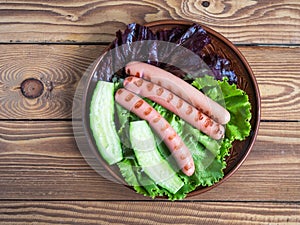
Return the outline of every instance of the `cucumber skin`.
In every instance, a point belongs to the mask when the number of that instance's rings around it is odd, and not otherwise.
[[[164,188],[170,192],[174,194],[184,185],[183,181],[178,177],[176,173],[171,167],[167,161],[161,156],[156,146],[156,142],[151,129],[148,124],[145,120],[130,122],[130,141],[136,157],[139,164],[143,169],[146,174],[158,185]],[[144,138],[145,142],[142,142]]]
[[[115,164],[123,159],[123,155],[120,140],[115,127],[114,118],[114,84],[110,82],[98,81],[94,90],[90,107],[90,125],[96,144],[98,150],[101,155],[109,165]]]

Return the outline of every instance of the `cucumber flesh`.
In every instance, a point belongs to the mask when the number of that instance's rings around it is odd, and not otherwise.
[[[139,121],[135,121],[130,123],[130,138],[131,144],[138,162],[141,167],[146,174],[158,185],[164,188],[170,192],[174,194],[184,185],[183,181],[178,177],[176,173],[171,167],[167,161],[160,154],[157,148],[154,136],[151,129],[148,124],[144,119]]]
[[[98,81],[95,90],[94,90],[90,107],[90,125],[95,141],[97,148],[101,155],[109,165],[115,164],[123,159],[122,150],[120,140],[118,135],[116,129],[114,121],[114,84],[110,82]]]

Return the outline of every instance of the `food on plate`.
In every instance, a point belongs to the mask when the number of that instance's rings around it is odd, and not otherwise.
[[[118,135],[116,129],[114,122],[114,99],[113,95],[114,91],[114,84],[107,82],[98,82],[93,94],[90,109],[90,126],[94,136],[97,137],[95,140],[97,146],[103,158],[111,165],[116,163],[123,159],[122,150],[120,140]]]
[[[201,92],[189,84],[178,77],[169,72],[149,64],[141,62],[131,62],[126,65],[125,71],[130,75],[140,77],[146,80],[150,81],[163,87],[174,93],[186,101],[191,104],[196,108],[210,117],[214,120],[222,124],[228,123],[230,119],[230,115],[228,111],[223,107],[217,103],[206,96]]]
[[[96,71],[98,83],[94,91],[90,108],[90,127],[100,154],[109,165],[116,164],[127,184],[140,194],[154,198],[158,196],[165,196],[172,200],[182,199],[197,188],[214,185],[224,177],[224,170],[227,164],[226,160],[235,141],[243,141],[250,133],[251,105],[246,93],[237,86],[237,78],[235,73],[231,68],[229,60],[220,57],[217,53],[210,51],[205,51],[205,47],[210,43],[210,38],[206,32],[200,25],[194,24],[187,28],[177,28],[161,30],[154,33],[147,27],[136,24],[129,24],[123,33],[119,30],[111,47],[117,49],[112,61],[106,61],[103,68]],[[198,55],[208,66],[213,74],[200,73],[193,77],[179,68],[177,61],[195,71],[205,71],[187,57],[179,56],[169,48],[157,53],[157,45],[130,44],[144,40],[156,40],[173,43],[188,49]],[[189,114],[194,119],[200,110],[208,123],[196,127],[194,121],[189,121]],[[150,52],[138,62],[136,57],[145,47]],[[172,61],[168,65],[158,60],[157,55],[162,59],[167,59],[171,56]],[[115,68],[120,68],[121,64],[123,69],[113,72]],[[116,48],[125,44],[128,48]],[[217,131],[219,136],[210,135]]]
[[[128,110],[132,112],[138,116],[142,119],[148,121],[149,124],[156,133],[166,144],[177,163],[179,168],[188,176],[191,176],[194,172],[194,162],[189,150],[173,128],[156,110],[141,98],[133,93],[123,88],[116,90],[115,98],[116,102]]]
[[[163,158],[160,153],[157,149],[155,138],[153,134],[151,129],[148,124],[144,119],[140,121],[135,121],[130,123],[130,130],[129,128],[130,136],[130,140],[138,162],[147,175],[156,183],[160,186],[164,188],[174,194],[184,185],[183,181],[179,178],[166,159]]]
[[[139,78],[134,77],[130,76],[125,79],[122,85],[127,89],[141,96],[149,99],[161,105],[175,114],[190,124],[194,127],[200,130],[214,139],[218,140],[224,137],[225,129],[221,124],[217,123],[212,119],[201,111],[188,103],[184,100],[169,90],[174,90],[173,89],[173,86],[170,86],[170,83],[165,82],[165,86],[169,86],[171,87],[167,90],[163,87]],[[192,88],[192,85],[187,84]],[[188,89],[186,92],[190,93]],[[219,117],[222,118],[221,114]]]

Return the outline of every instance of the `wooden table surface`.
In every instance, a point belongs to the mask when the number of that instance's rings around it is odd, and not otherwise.
[[[153,0],[91,1],[52,0],[44,1],[36,0],[22,1],[23,0],[0,1],[0,207],[0,224],[183,224],[269,224],[300,224],[300,10],[300,0],[275,0],[271,1],[255,0],[211,0],[207,1],[183,0]],[[191,20],[202,23],[221,33],[235,44],[244,55],[252,68],[258,82],[262,99],[261,125],[254,148],[240,169],[228,180],[211,191],[187,199],[181,202],[171,202],[163,200],[154,200],[141,196],[122,186],[106,180],[100,176],[85,162],[76,145],[72,130],[72,103],[74,92],[81,77],[86,69],[101,53],[105,47],[114,37],[115,31],[124,29],[126,24],[136,22],[141,24],[162,19],[176,19]],[[32,99],[24,97],[21,91],[21,83],[28,78],[34,78],[42,82],[44,90],[40,97]]]

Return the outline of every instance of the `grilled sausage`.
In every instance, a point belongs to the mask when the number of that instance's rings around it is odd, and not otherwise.
[[[187,122],[193,126],[214,139],[218,140],[224,137],[225,130],[223,126],[210,118],[197,109],[168,90],[160,86],[147,81],[136,77],[130,76],[125,79],[123,83],[124,87],[128,90],[156,102],[180,117]]]
[[[224,124],[228,123],[230,119],[230,113],[223,107],[186,82],[178,77],[164,70],[152,65],[146,63],[134,61],[127,64],[125,68],[127,74],[145,79],[161,86],[171,91],[214,120],[219,123]]]
[[[116,92],[115,97],[116,102],[128,110],[129,110],[138,116],[142,119],[147,120],[149,124],[152,128],[160,137],[165,143],[177,163],[179,168],[188,176],[191,176],[194,172],[195,168],[193,159],[189,150],[186,146],[182,140],[175,131],[170,125],[155,109],[142,99],[138,96],[131,92],[123,88],[121,88]]]

